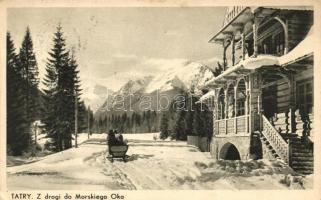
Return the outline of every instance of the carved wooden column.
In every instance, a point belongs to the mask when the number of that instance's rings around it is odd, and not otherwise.
[[[242,56],[242,60],[245,60],[245,56],[246,52],[245,49],[246,51],[245,40],[245,35],[243,31],[241,34],[241,43],[242,47],[241,45]]]
[[[258,53],[258,40],[257,42],[258,38],[257,32],[258,30],[258,26],[257,28],[258,24],[258,21],[256,20],[254,20],[252,27],[253,25],[253,49],[254,51],[253,56],[256,57],[257,57]]]
[[[224,93],[225,96],[224,101],[225,106],[224,107],[225,111],[224,109],[225,116],[224,117],[225,121],[224,119],[225,123],[225,134],[228,134],[227,129],[227,123],[228,109],[228,105],[227,107],[228,103],[227,92],[228,88],[225,88]]]
[[[217,129],[216,131],[216,124],[215,124],[217,113],[218,108],[217,110],[218,107],[217,106],[217,102],[215,101],[216,97],[215,99],[216,96],[214,96],[213,103],[213,119],[212,117],[213,123],[213,136],[212,136],[213,138],[216,134]],[[212,137],[212,141],[214,141],[213,139]]]
[[[232,48],[232,66],[236,65],[235,64],[235,36],[233,35],[231,39],[232,41],[231,40],[232,44],[231,42]]]
[[[236,135],[237,133],[237,117],[236,119],[237,115],[237,83],[234,88],[234,131]]]
[[[250,102],[250,110],[249,125],[250,133],[251,133],[259,128],[258,126],[260,122],[259,115],[259,109],[262,108],[262,100],[258,100],[261,99],[261,75],[259,72],[255,72],[257,73],[250,74],[249,81]]]
[[[295,107],[296,89],[295,89],[296,87],[293,73],[290,73],[289,76],[289,80],[290,98],[290,104],[289,117],[290,133],[294,133],[296,132],[295,127]]]
[[[227,49],[225,45],[225,40],[223,43],[223,69],[225,72],[227,64],[226,51]]]
[[[250,92],[247,86],[246,88],[246,93],[245,108],[245,112],[246,116],[245,121],[246,133],[250,133],[249,130],[249,117],[250,117],[249,113],[250,107],[249,109],[250,96]]]

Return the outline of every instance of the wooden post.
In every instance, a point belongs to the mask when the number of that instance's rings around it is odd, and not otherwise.
[[[88,133],[88,140],[90,137],[90,106],[88,106],[88,107],[87,111],[88,109],[87,114],[87,118],[88,126],[87,124],[88,127],[88,131],[87,129]]]
[[[234,90],[234,131],[236,135],[237,133],[237,117],[236,119],[237,115],[237,85],[235,85]]]
[[[75,148],[79,147],[78,146],[77,139],[78,135],[77,137],[78,133],[78,94],[76,90],[75,92]]]
[[[235,38],[234,34],[231,39],[232,41],[232,45],[231,43],[232,47],[232,66],[236,65],[235,64],[235,40],[234,36]]]
[[[245,42],[245,36],[243,31],[241,34],[241,41],[242,47],[241,45],[242,56],[242,60],[245,60],[245,49],[246,51]]]
[[[37,144],[37,136],[38,124],[39,123],[35,122],[34,133],[35,131],[35,148]]]
[[[253,49],[254,51],[253,56],[256,57],[257,57],[258,53],[258,46],[257,39],[258,41],[257,32],[257,22],[258,21],[254,20],[253,25]]]
[[[246,90],[245,105],[245,116],[246,114],[245,121],[245,128],[246,128],[245,132],[248,133],[249,133],[249,115],[250,117],[249,112],[249,92],[247,88]]]
[[[289,81],[290,81],[289,85],[290,93],[290,104],[289,117],[290,129],[290,133],[294,133],[296,132],[295,127],[295,104],[296,92],[295,88],[296,88],[295,84],[294,75],[291,73],[289,76]]]
[[[228,111],[228,98],[227,93],[228,87],[224,92],[225,97],[224,100],[225,107],[223,108],[225,109],[224,111],[225,117],[224,115],[225,129],[225,134],[228,134],[227,129],[227,125]]]
[[[287,151],[288,155],[287,162],[290,167],[292,167],[292,144],[290,139],[287,140],[288,146],[288,153]]]
[[[224,42],[223,45],[223,50],[224,48],[223,53],[223,71],[225,71],[227,66],[226,52],[227,48],[224,46]]]

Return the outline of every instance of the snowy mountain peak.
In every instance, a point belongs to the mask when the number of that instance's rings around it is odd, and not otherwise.
[[[149,84],[153,77],[151,76],[146,76],[142,78],[133,79],[129,80],[125,85],[123,85],[117,93],[119,95],[124,95],[133,94],[139,91],[143,91],[148,84]]]
[[[213,74],[209,68],[202,64],[195,62],[182,62],[181,65],[176,66],[168,69],[167,71],[160,74],[155,77],[148,85],[145,90],[146,93],[150,93],[157,90],[164,92],[175,88],[179,88],[185,90],[189,90],[193,88],[197,90],[208,80],[212,78]]]

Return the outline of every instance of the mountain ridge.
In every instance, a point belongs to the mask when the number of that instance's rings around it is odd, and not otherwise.
[[[201,89],[205,82],[214,77],[212,70],[210,68],[203,64],[195,62],[184,62],[180,65],[169,68],[165,71],[154,76],[146,76],[129,80],[117,91],[107,97],[104,102],[95,113],[95,119],[111,113],[135,112],[141,112],[148,109],[153,110],[160,111],[159,108],[164,106],[161,101],[162,100],[170,103],[177,95],[181,95],[185,92],[192,92],[198,96],[202,95]],[[142,109],[142,104],[145,104],[146,109]]]

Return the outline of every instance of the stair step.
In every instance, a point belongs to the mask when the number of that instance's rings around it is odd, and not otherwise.
[[[313,163],[314,159],[313,157],[301,157],[303,156],[299,157],[293,157],[292,155],[292,161],[304,161],[302,162],[307,161],[312,161]]]
[[[313,153],[313,151],[309,149],[301,148],[292,147],[292,152],[295,153]]]
[[[307,147],[303,145],[291,145],[291,148],[294,149],[303,149],[312,151],[312,149],[310,149]]]
[[[309,161],[292,161],[291,164],[291,166],[314,166],[313,162]]]
[[[298,134],[288,133],[281,133],[280,135],[285,138],[298,138]]]
[[[313,170],[295,170],[296,172],[302,174],[306,175],[313,174]]]
[[[306,153],[302,152],[294,152],[292,149],[292,157],[312,157],[313,159],[313,153],[311,152]]]
[[[301,140],[292,140],[290,141],[292,145],[301,144],[303,144]]]
[[[291,167],[294,171],[298,171],[301,170],[299,171],[309,170],[313,171],[313,166],[291,166]]]

